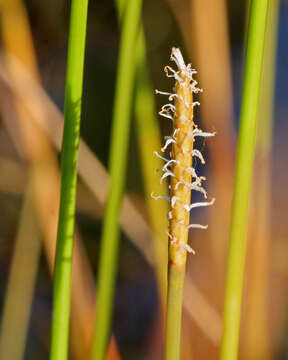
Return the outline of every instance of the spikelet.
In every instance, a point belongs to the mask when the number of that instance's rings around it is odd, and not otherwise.
[[[193,203],[191,205],[191,192],[196,191],[200,192],[206,200],[207,194],[202,184],[205,179],[203,176],[198,176],[193,165],[193,159],[198,158],[203,165],[205,161],[200,151],[194,148],[195,137],[210,137],[215,135],[215,133],[204,132],[197,127],[194,123],[194,107],[200,105],[198,101],[193,102],[193,95],[203,91],[197,87],[197,82],[192,76],[197,73],[191,66],[191,64],[186,65],[179,49],[172,47],[171,60],[175,62],[177,66],[177,72],[168,65],[164,69],[167,77],[171,77],[175,79],[175,86],[172,93],[168,92],[164,92],[156,90],[156,94],[160,94],[168,96],[170,103],[164,105],[159,113],[160,115],[173,121],[173,128],[172,135],[165,137],[165,143],[161,150],[163,153],[167,151],[170,157],[162,156],[157,152],[153,153],[163,160],[166,164],[160,169],[163,173],[160,182],[171,177],[170,186],[170,196],[154,196],[153,192],[151,195],[154,199],[165,199],[169,201],[172,206],[168,215],[169,223],[168,237],[170,241],[169,250],[169,260],[177,266],[181,267],[185,266],[187,252],[195,253],[194,251],[188,244],[188,235],[189,229],[193,228],[206,229],[207,226],[196,224],[189,224],[190,212],[193,208],[212,205],[215,200]]]

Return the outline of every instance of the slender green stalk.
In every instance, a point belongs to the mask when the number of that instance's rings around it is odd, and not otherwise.
[[[245,73],[242,103],[239,134],[234,194],[233,198],[228,267],[224,308],[224,324],[221,348],[221,360],[232,360],[237,359],[239,338],[240,319],[245,259],[249,200],[254,158],[257,115],[261,78],[267,12],[268,4],[268,0],[252,0],[251,5]]]
[[[275,81],[275,63],[277,51],[279,0],[270,0],[268,10],[263,66],[260,95],[258,109],[258,118],[261,123],[257,130],[254,178],[253,182],[257,185],[253,192],[254,203],[252,236],[248,243],[248,247],[252,254],[250,254],[248,268],[249,273],[246,302],[245,331],[243,342],[243,358],[248,359],[259,359],[264,360],[271,359],[272,355],[271,349],[272,347],[269,323],[269,308],[268,303],[269,295],[269,272],[271,237],[271,206],[272,156],[273,120]]]
[[[74,232],[77,177],[77,165],[81,110],[82,89],[84,64],[88,0],[72,0],[69,38],[66,81],[64,117],[64,129],[62,146],[61,165],[61,191],[56,253],[54,275],[54,292],[53,305],[52,338],[50,360],[63,360],[67,358],[68,352],[69,319],[70,307],[70,297],[71,279],[72,259]]]
[[[169,208],[166,202],[155,202],[150,195],[152,191],[163,194],[168,191],[166,186],[158,182],[158,176],[154,170],[162,166],[162,161],[155,156],[150,157],[154,150],[160,148],[161,141],[159,124],[156,115],[156,109],[154,97],[147,70],[146,49],[145,39],[143,25],[141,24],[135,47],[136,68],[135,107],[135,115],[137,123],[137,133],[140,152],[147,205],[150,223],[153,231],[153,241],[155,257],[155,264],[159,293],[163,309],[166,305],[167,275],[167,263],[168,255],[166,230],[167,226],[166,214],[168,213]],[[126,0],[116,0],[117,9],[120,22],[122,21]]]
[[[185,273],[185,267],[176,267],[178,265],[170,264],[168,271],[168,283],[167,308],[166,328],[165,351],[165,360],[176,360],[180,359],[181,329],[182,307],[183,289]]]
[[[129,0],[126,7],[121,38],[115,99],[113,111],[113,124],[111,146],[109,164],[110,176],[110,188],[104,221],[101,243],[101,249],[99,267],[98,290],[98,304],[96,316],[96,324],[92,352],[92,359],[99,360],[104,359],[110,333],[112,310],[112,306],[114,295],[115,276],[119,243],[119,226],[118,222],[120,206],[124,188],[130,128],[130,116],[135,70],[135,61],[134,48],[139,25],[142,1],[140,0]]]
[[[265,43],[265,47],[263,63],[263,71],[261,81],[261,89],[259,103],[258,117],[261,122],[261,126],[257,134],[257,141],[256,145],[261,153],[261,156],[270,156],[272,146],[273,128],[274,96],[275,88],[275,74],[276,70],[275,66],[277,49],[278,27],[279,6],[280,8],[279,0],[270,0],[269,3],[267,21],[267,29]]]

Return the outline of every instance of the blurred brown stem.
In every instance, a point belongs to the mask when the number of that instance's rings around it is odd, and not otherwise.
[[[24,196],[19,225],[15,242],[8,281],[8,286],[6,292],[4,303],[1,328],[0,345],[0,358],[3,360],[23,360],[25,348],[32,302],[37,273],[41,247],[40,234],[36,220],[34,216],[35,212],[32,195],[33,191],[30,181],[28,182],[27,189]]]

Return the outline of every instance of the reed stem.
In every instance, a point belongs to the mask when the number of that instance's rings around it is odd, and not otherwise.
[[[126,5],[121,36],[115,99],[113,117],[113,123],[110,156],[109,161],[110,183],[110,187],[104,220],[101,242],[101,249],[99,266],[98,285],[98,306],[95,321],[96,325],[94,335],[91,359],[96,360],[102,360],[105,358],[106,350],[110,333],[115,280],[119,242],[119,214],[125,181],[125,175],[127,163],[127,152],[129,143],[130,123],[130,117],[135,71],[134,61],[135,63],[134,49],[140,20],[142,0],[129,0]]]
[[[174,264],[170,264],[168,268],[168,285],[167,306],[166,333],[165,360],[176,360],[180,359],[181,328],[182,308],[183,289],[185,273],[185,267],[178,267]]]
[[[64,119],[64,130],[62,143],[61,166],[61,191],[56,253],[54,275],[53,313],[52,328],[52,334],[50,360],[67,360],[68,352],[69,320],[72,259],[74,232],[76,196],[78,147],[80,132],[81,105],[85,48],[88,0],[72,0],[68,52],[65,96]]]
[[[156,149],[160,148],[160,128],[157,119],[155,109],[155,102],[149,77],[146,55],[146,46],[143,25],[142,23],[137,38],[135,48],[136,67],[135,100],[135,115],[137,123],[137,132],[145,190],[145,194],[150,224],[153,231],[152,237],[155,255],[155,268],[157,279],[159,295],[163,311],[166,305],[167,279],[167,261],[168,257],[167,244],[167,238],[165,232],[167,225],[167,221],[165,217],[169,208],[165,202],[155,202],[150,196],[152,191],[167,193],[167,188],[162,184],[157,184],[157,175],[154,170],[161,167],[161,160],[156,157],[151,158],[151,153]],[[116,0],[119,20],[122,24],[126,0]]]
[[[253,220],[252,237],[249,236],[247,248],[250,250],[246,271],[249,271],[249,277],[246,288],[247,292],[245,310],[246,314],[244,323],[245,331],[243,342],[243,358],[250,360],[258,359],[267,360],[272,358],[272,351],[271,330],[269,324],[269,315],[270,277],[269,271],[270,267],[271,239],[271,221],[272,213],[271,209],[272,169],[272,145],[273,139],[274,105],[275,80],[278,31],[279,0],[270,0],[268,8],[266,33],[260,95],[258,109],[258,118],[261,123],[257,130],[256,141],[255,166],[253,183],[257,185],[253,192],[254,205],[253,212]]]
[[[244,83],[240,123],[236,168],[230,235],[230,241],[224,310],[224,324],[221,348],[221,360],[232,360],[237,359],[239,339],[240,320],[242,296],[247,231],[249,200],[255,150],[255,144],[257,117],[257,111],[259,98],[261,79],[266,22],[268,4],[268,0],[252,0],[251,7],[248,35],[248,42],[246,59]]]

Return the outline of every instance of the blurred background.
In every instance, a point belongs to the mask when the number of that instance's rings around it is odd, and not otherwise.
[[[70,6],[70,1],[0,0],[1,53],[0,58],[0,317],[1,323],[0,360],[49,359],[53,261],[55,246],[59,192],[59,152],[62,130],[66,60]],[[217,132],[216,138],[198,144],[205,157],[207,165],[196,164],[200,174],[206,176],[209,195],[218,199],[213,207],[192,213],[191,221],[210,224],[207,231],[193,230],[189,240],[197,255],[189,256],[183,306],[182,359],[217,359],[219,351],[231,204],[242,84],[249,2],[228,0],[145,0],[142,18],[145,33],[147,64],[155,116],[166,101],[162,96],[154,97],[154,88],[171,92],[172,82],[166,78],[162,68],[168,64],[172,45],[180,47],[186,59],[198,70],[197,79],[203,92],[198,99],[202,106],[196,110],[196,121],[203,130]],[[240,345],[240,359],[288,359],[288,231],[287,222],[288,178],[287,143],[288,21],[288,1],[271,0],[268,23],[256,150],[254,183],[252,187]],[[107,359],[161,359],[163,348],[163,274],[166,246],[166,204],[151,205],[150,190],[159,189],[159,174],[154,174],[157,162],[153,157],[153,144],[158,144],[171,130],[170,123],[159,117],[152,124],[145,106],[148,99],[134,99],[138,109],[138,120],[133,109],[125,198],[120,219],[121,239],[113,322],[113,334]],[[109,184],[107,166],[120,34],[115,3],[111,0],[96,0],[89,4],[82,116],[77,207],[77,225],[73,264],[70,359],[88,359],[95,303],[97,267],[100,244],[102,218]],[[153,173],[152,187],[148,172]]]

